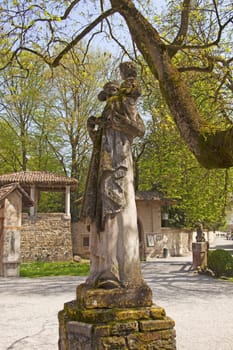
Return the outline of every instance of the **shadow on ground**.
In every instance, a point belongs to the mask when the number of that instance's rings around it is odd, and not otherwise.
[[[222,295],[232,297],[233,287],[233,283],[227,282],[229,281],[218,280],[206,275],[202,275],[198,274],[192,270],[192,266],[190,262],[186,263],[183,262],[179,263],[164,262],[160,263],[156,262],[150,263],[143,263],[142,269],[146,280],[154,292],[154,296],[156,299],[156,294],[159,294],[161,300],[166,300],[172,297],[172,300],[181,300],[189,296],[198,298],[215,297],[219,297]]]
[[[18,295],[34,295],[49,296],[60,295],[71,292],[75,291],[75,287],[79,284],[85,281],[86,277],[64,276],[55,277],[31,278],[0,278],[0,293],[2,297],[5,294],[9,294],[10,291]]]

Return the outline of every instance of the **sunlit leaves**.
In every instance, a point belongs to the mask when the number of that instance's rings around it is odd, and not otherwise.
[[[225,220],[225,210],[230,201],[233,185],[233,174],[231,170],[207,170],[200,166],[192,154],[187,148],[178,131],[169,112],[154,85],[155,92],[147,96],[145,87],[144,107],[151,118],[147,126],[147,137],[146,135],[147,146],[140,160],[140,183],[141,189],[161,189],[169,198],[177,198],[178,202],[171,211],[171,221],[175,226],[175,215],[182,215],[182,224],[188,227],[194,227],[200,219],[206,227],[216,228],[224,224]],[[213,128],[221,128],[221,119],[224,127],[226,124],[225,118],[219,119],[218,115],[220,110],[220,105],[208,102],[208,94],[212,93],[212,83],[210,79],[208,81],[199,77],[196,81],[196,75],[189,74],[190,84],[193,95],[201,111],[205,115],[209,115],[213,122]],[[151,78],[148,76],[148,84]],[[214,133],[214,129],[209,131]]]

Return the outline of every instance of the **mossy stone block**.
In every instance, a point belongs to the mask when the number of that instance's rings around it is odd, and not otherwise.
[[[161,307],[154,304],[150,309],[150,316],[151,318],[156,320],[157,319],[162,319],[166,316],[166,312],[165,312],[164,308]]]
[[[98,350],[127,350],[126,339],[122,336],[116,336],[112,337],[102,337],[98,339],[97,340],[95,344],[95,349]]]
[[[111,334],[114,335],[119,335],[119,334],[123,335],[127,335],[131,333],[136,332],[139,330],[139,326],[137,321],[132,321],[130,322],[119,322],[112,325],[111,330]]]
[[[145,320],[139,321],[139,327],[141,331],[146,331],[163,330],[170,329],[174,327],[175,325],[175,323],[171,318],[167,317],[166,317],[162,320]]]
[[[176,348],[175,336],[176,336],[174,331],[175,330],[172,329],[168,330],[155,331],[147,332],[140,332],[128,335],[127,338],[128,349],[133,350],[149,350],[147,349],[154,350],[161,350],[168,349],[175,350]]]
[[[91,288],[84,283],[78,286],[76,290],[77,302],[78,306],[82,308],[94,309],[99,308],[101,309],[106,308],[123,308],[146,307],[150,307],[152,304],[152,292],[150,288],[145,284],[128,289],[124,288],[119,288],[107,290],[108,289]]]
[[[140,308],[136,309],[118,309],[118,311],[115,316],[115,320],[117,321],[136,320],[145,319],[149,319],[150,317],[150,312],[149,308]]]

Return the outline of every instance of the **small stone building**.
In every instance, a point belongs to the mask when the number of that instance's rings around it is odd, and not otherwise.
[[[16,183],[12,184],[6,185],[0,188],[0,276],[7,277],[15,277],[19,276],[20,252],[20,234],[21,230],[22,204],[29,207],[33,206],[33,202],[28,195],[19,184]]]
[[[23,213],[22,219],[21,238],[21,262],[32,261],[48,261],[71,260],[73,256],[72,249],[71,224],[70,209],[70,192],[75,190],[77,186],[77,180],[75,179],[48,172],[29,171],[0,175],[0,186],[11,183],[19,183],[28,196],[33,200],[33,205],[30,209],[29,213]],[[54,192],[64,192],[65,196],[65,213],[42,213],[38,212],[39,195],[41,191]]]
[[[140,254],[142,259],[148,260],[151,258],[155,258],[166,257],[167,255],[174,256],[182,256],[190,253],[192,248],[193,235],[192,231],[179,228],[170,227],[166,226],[168,217],[167,213],[162,211],[162,208],[166,208],[171,205],[175,204],[177,201],[173,199],[166,198],[163,194],[156,191],[138,191],[136,194],[136,201],[138,220],[138,226],[140,246]]]
[[[165,253],[171,256],[179,256],[189,254],[192,248],[193,233],[190,231],[178,228],[162,227],[162,222],[166,222],[162,216],[167,214],[166,213],[162,214],[162,207],[166,207],[175,203],[176,201],[171,199],[165,198],[164,195],[155,191],[138,191],[135,196],[136,202],[138,221],[138,227],[140,247],[140,256],[142,260],[150,260],[148,259],[163,257]],[[73,224],[72,228],[73,242],[73,249],[74,253],[83,257],[89,257],[89,233],[85,224],[81,222]]]

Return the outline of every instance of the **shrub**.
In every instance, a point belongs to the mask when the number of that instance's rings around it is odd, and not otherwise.
[[[223,275],[226,276],[233,276],[233,258],[231,254],[229,252],[222,249],[217,249],[217,250],[210,252],[208,253],[210,253],[208,257],[208,267],[214,272],[216,277],[219,277]]]

